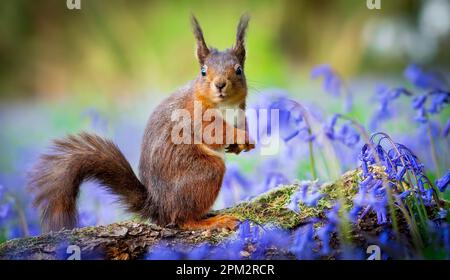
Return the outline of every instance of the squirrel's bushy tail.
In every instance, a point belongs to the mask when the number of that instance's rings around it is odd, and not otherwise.
[[[141,213],[146,205],[148,194],[146,187],[139,181],[127,160],[115,144],[96,135],[85,133],[73,135],[61,140],[54,141],[53,152],[42,156],[39,162],[31,174],[30,187],[36,194],[34,204],[41,210],[41,223],[44,232],[59,230],[63,228],[69,229],[75,227],[77,223],[77,215],[76,203],[81,183],[86,180],[96,180],[108,190],[120,196],[120,200],[127,207],[129,211]]]

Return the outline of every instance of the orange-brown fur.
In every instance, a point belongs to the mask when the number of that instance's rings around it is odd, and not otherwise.
[[[185,87],[174,93],[159,105],[149,118],[143,138],[139,168],[139,179],[134,173],[130,165],[118,148],[111,142],[95,135],[84,133],[55,141],[53,148],[55,152],[43,156],[31,175],[30,184],[36,195],[35,203],[41,210],[42,224],[44,231],[56,230],[75,227],[77,219],[76,203],[80,184],[86,180],[95,180],[108,190],[119,196],[120,200],[129,210],[145,218],[149,218],[161,225],[176,225],[184,229],[215,228],[219,227],[232,228],[236,226],[237,220],[230,216],[219,216],[203,219],[218,196],[225,171],[224,157],[218,156],[224,151],[238,153],[252,149],[247,133],[244,131],[244,144],[237,144],[237,128],[223,120],[224,124],[222,143],[174,144],[171,140],[171,132],[174,125],[171,119],[172,112],[177,109],[186,109],[194,117],[194,102],[201,102],[203,111],[225,105],[245,109],[245,99],[248,91],[243,71],[245,58],[244,40],[248,19],[245,15],[239,23],[235,46],[222,52],[207,47],[197,20],[193,16],[192,21],[197,42],[197,54],[200,66],[206,68],[205,75],[200,75]],[[234,131],[234,144],[225,145],[226,126]],[[214,120],[203,122],[203,129]],[[196,128],[192,126],[191,135]]]

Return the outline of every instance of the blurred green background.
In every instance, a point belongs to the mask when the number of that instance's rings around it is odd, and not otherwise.
[[[3,0],[0,5],[0,99],[33,98],[57,99],[67,96],[84,96],[91,105],[114,97],[128,99],[150,89],[153,94],[167,94],[194,77],[199,70],[194,55],[194,41],[189,23],[189,16],[191,12],[197,16],[204,30],[207,43],[219,48],[228,48],[233,43],[236,24],[241,13],[248,11],[252,16],[248,39],[248,53],[247,74],[250,86],[256,89],[271,87],[296,88],[310,77],[306,74],[313,65],[327,62],[347,77],[355,75],[400,73],[407,63],[414,62],[443,68],[449,65],[449,0],[416,0],[382,1],[382,10],[369,10],[366,6],[366,0],[298,0],[270,1],[266,0],[228,1],[207,1],[81,0],[81,10],[67,10],[66,0]]]

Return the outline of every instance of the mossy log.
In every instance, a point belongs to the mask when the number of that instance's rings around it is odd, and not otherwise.
[[[0,245],[0,259],[67,259],[73,253],[69,247],[74,244],[80,251],[81,259],[142,259],[158,242],[163,242],[167,245],[172,246],[181,245],[186,248],[205,242],[219,247],[225,241],[236,237],[235,232],[224,230],[210,230],[188,231],[171,228],[164,228],[150,223],[133,221],[126,221],[103,226],[88,227],[49,233],[36,237],[21,238],[8,241]],[[325,196],[320,199],[315,207],[300,206],[301,211],[296,213],[286,208],[292,195],[299,186],[295,185],[288,185],[280,186],[249,201],[240,203],[233,207],[212,212],[212,215],[226,213],[237,217],[242,220],[248,219],[255,224],[265,227],[279,227],[291,231],[312,218],[323,219],[326,210],[330,209],[338,199],[343,199],[350,204],[357,191],[359,170],[354,170],[346,173],[336,182],[323,184],[320,190]],[[368,219],[363,223],[354,226],[353,234],[354,240],[361,245],[367,242],[366,235],[376,233],[382,230],[373,215],[367,215]],[[271,256],[277,256],[281,258],[292,258],[291,254],[284,252],[276,252],[277,248],[272,248]],[[250,257],[252,252],[244,252],[243,256]]]

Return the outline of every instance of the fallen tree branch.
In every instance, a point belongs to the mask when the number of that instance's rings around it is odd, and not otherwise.
[[[225,230],[211,230],[189,231],[160,227],[156,225],[143,222],[125,221],[104,226],[88,227],[49,233],[36,237],[23,238],[8,241],[0,245],[0,259],[65,259],[73,257],[77,250],[81,259],[117,259],[124,260],[145,258],[146,254],[152,251],[155,246],[161,242],[170,247],[182,246],[188,249],[200,244],[207,243],[220,248],[220,244],[235,237],[236,233]],[[319,190],[325,195],[320,199],[315,207],[308,207],[302,204],[300,213],[296,213],[286,208],[292,195],[300,186],[292,185],[281,186],[256,197],[252,200],[240,203],[233,207],[213,212],[212,215],[224,213],[233,215],[242,220],[249,220],[254,223],[266,227],[279,227],[291,231],[313,218],[323,219],[325,211],[329,210],[338,198],[339,194],[343,195],[346,202],[351,204],[352,199],[357,191],[358,169],[345,173],[337,182],[324,184]],[[362,246],[366,245],[371,236],[376,236],[381,230],[381,226],[377,225],[375,216],[369,214],[363,222],[354,226],[352,236],[357,245]],[[272,247],[271,252],[267,252],[267,258],[294,258],[290,253]],[[247,251],[242,252],[242,257],[251,257],[251,252],[257,249],[252,248]],[[337,246],[339,242],[334,236],[331,241]]]

